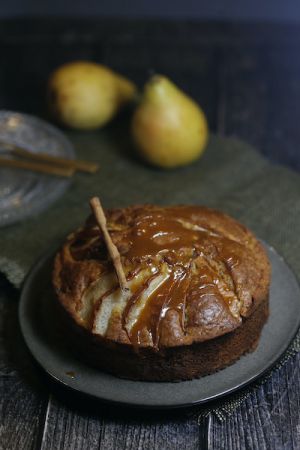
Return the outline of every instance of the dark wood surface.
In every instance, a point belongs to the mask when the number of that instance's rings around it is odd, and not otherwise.
[[[300,27],[293,25],[239,24],[213,24],[190,22],[96,21],[44,20],[40,19],[25,22],[14,20],[0,23],[0,106],[4,108],[46,116],[44,97],[46,79],[51,70],[65,61],[82,58],[95,60],[107,64],[132,78],[141,85],[152,70],[168,75],[201,103],[208,117],[211,129],[222,134],[238,136],[253,144],[272,160],[300,170]],[[22,340],[17,319],[18,293],[4,279],[0,279],[0,449],[190,449],[300,449],[300,379],[299,356],[293,357],[261,387],[253,391],[250,397],[224,422],[220,423],[214,418],[198,422],[194,411],[144,413],[110,407],[69,392],[52,383],[33,361]]]

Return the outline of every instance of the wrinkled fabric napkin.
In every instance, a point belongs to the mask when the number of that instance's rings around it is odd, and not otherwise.
[[[71,186],[64,196],[46,211],[35,217],[0,230],[0,269],[14,286],[20,288],[27,273],[39,255],[43,254],[50,247],[57,247],[66,234],[83,223],[89,211],[88,200],[95,195],[99,195],[105,208],[146,203],[169,204],[201,204],[220,209],[247,225],[260,238],[266,241],[282,255],[300,279],[300,176],[289,169],[271,164],[250,146],[239,140],[212,136],[207,149],[202,158],[191,166],[171,171],[164,171],[152,168],[140,162],[135,155],[131,153],[131,145],[122,128],[112,135],[107,131],[86,134],[68,133],[79,158],[98,161],[101,169],[94,175],[76,174]],[[216,406],[205,408],[204,414],[213,412],[221,419],[232,412],[252,390],[253,386],[241,394],[236,394]],[[300,338],[298,335],[283,358],[286,358],[300,350]]]

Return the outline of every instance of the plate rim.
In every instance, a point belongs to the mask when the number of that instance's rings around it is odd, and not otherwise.
[[[18,309],[18,318],[22,336],[29,351],[31,356],[41,369],[53,380],[68,389],[82,395],[85,395],[93,399],[116,406],[129,407],[134,409],[153,410],[162,410],[191,408],[197,406],[202,406],[210,402],[221,400],[236,392],[245,388],[272,370],[284,355],[295,338],[300,328],[300,315],[298,318],[297,323],[293,328],[289,339],[283,344],[270,364],[261,371],[248,378],[243,382],[235,385],[217,394],[211,395],[201,399],[184,403],[172,404],[146,404],[113,399],[101,396],[96,393],[87,392],[84,388],[73,386],[58,377],[42,364],[39,357],[34,354],[26,337],[26,329],[22,316],[26,306],[30,302],[28,293],[29,293],[36,274],[43,265],[53,258],[57,250],[57,246],[41,254],[36,260],[27,274],[22,285]],[[276,251],[274,247],[268,244],[264,241],[261,241],[265,247],[284,263],[290,273],[293,277],[300,292],[300,284],[298,278],[291,267],[281,255]],[[125,380],[128,381],[142,383],[146,386],[153,383],[163,385],[168,383],[162,382],[156,382]],[[178,385],[192,381],[201,381],[201,377],[199,379],[175,382],[172,384]],[[125,381],[113,375],[108,375],[118,381]],[[90,367],[86,362],[80,361],[85,367]],[[104,373],[99,369],[93,368],[100,373]],[[226,370],[226,368],[220,371]]]

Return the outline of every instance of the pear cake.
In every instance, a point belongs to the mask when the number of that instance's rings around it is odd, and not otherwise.
[[[53,273],[53,283],[60,315],[63,320],[65,335],[78,355],[91,364],[120,377],[138,380],[165,381],[177,381],[195,378],[215,372],[233,363],[244,354],[255,349],[258,343],[261,331],[268,317],[268,302],[270,278],[270,265],[266,254],[261,244],[247,228],[229,216],[215,210],[198,206],[176,206],[164,207],[152,205],[143,205],[105,211],[107,228],[112,241],[119,251],[128,289],[121,289],[103,235],[93,215],[88,218],[84,226],[70,235],[56,256]]]

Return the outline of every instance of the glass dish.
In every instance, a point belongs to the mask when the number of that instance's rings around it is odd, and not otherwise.
[[[45,209],[63,194],[70,183],[70,179],[13,168],[0,167],[0,226],[4,226],[22,220],[40,212]],[[62,132],[46,122],[36,117],[21,113],[6,111],[0,111],[0,142],[3,142],[20,146],[27,150],[37,153],[46,153],[73,159],[75,155],[72,145]],[[5,146],[0,144],[0,156],[9,156],[9,151],[5,150]]]

